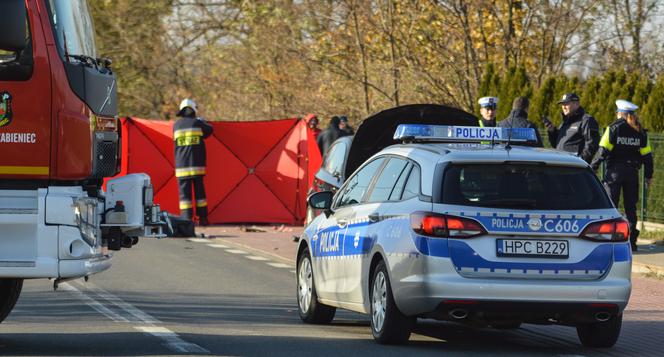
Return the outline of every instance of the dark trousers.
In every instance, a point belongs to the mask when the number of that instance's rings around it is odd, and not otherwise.
[[[205,189],[203,180],[203,176],[194,176],[190,177],[186,177],[178,178],[179,188],[179,204],[182,217],[186,219],[192,219],[193,215],[193,208],[196,207],[196,215],[200,218],[207,218],[208,210]],[[193,189],[193,196],[195,200],[192,197],[192,187]]]
[[[635,246],[639,232],[637,229],[637,215],[636,206],[639,196],[639,174],[638,169],[627,166],[621,167],[610,167],[606,169],[604,184],[605,188],[616,206],[619,202],[621,189],[623,193],[623,205],[626,216],[630,226],[630,243]]]

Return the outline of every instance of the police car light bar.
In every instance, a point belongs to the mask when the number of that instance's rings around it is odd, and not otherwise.
[[[421,141],[425,141],[481,143],[485,143],[489,141],[498,142],[535,142],[537,141],[535,130],[531,128],[509,128],[487,127],[451,126],[416,124],[400,124],[397,128],[394,134],[394,139],[400,141],[406,140]]]

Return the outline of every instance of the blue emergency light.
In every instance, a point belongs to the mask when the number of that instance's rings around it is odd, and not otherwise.
[[[394,139],[400,141],[404,140],[425,141],[482,143],[493,142],[537,142],[535,130],[531,128],[510,128],[488,127],[450,126],[418,124],[400,124],[397,128],[394,134]]]

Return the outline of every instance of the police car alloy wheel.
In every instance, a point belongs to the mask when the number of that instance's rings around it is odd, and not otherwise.
[[[605,348],[612,347],[617,341],[619,337],[622,323],[622,313],[610,317],[608,321],[593,323],[593,324],[577,326],[577,334],[584,347]]]
[[[314,283],[314,278],[311,261],[311,258],[308,247],[301,254],[298,264],[297,275],[297,290],[298,310],[301,320],[307,323],[320,324],[328,324],[333,320],[336,310],[336,308],[319,303]]]
[[[408,341],[415,322],[416,318],[403,315],[396,306],[392,292],[386,265],[383,260],[376,266],[371,283],[371,293],[370,298],[371,304],[371,326],[374,339],[381,344],[402,344]]]

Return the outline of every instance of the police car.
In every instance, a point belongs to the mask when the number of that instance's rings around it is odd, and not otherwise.
[[[575,327],[583,346],[612,347],[618,339],[624,310],[630,295],[631,256],[628,224],[615,208],[588,164],[578,157],[559,151],[515,145],[536,141],[533,129],[490,128],[409,124],[398,126],[393,138],[400,143],[386,147],[366,160],[345,182],[337,192],[316,192],[309,197],[308,204],[324,211],[305,228],[297,254],[297,297],[300,317],[306,323],[330,323],[337,308],[370,314],[372,334],[378,343],[406,343],[417,318],[429,318],[491,326],[495,328],[518,328],[522,323],[557,324]]]

